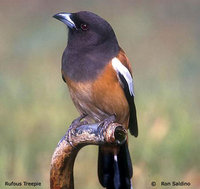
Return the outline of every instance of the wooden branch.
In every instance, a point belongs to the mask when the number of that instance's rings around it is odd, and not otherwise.
[[[95,144],[93,145],[112,144],[116,144],[120,145],[126,140],[127,136],[127,131],[120,124],[116,123],[112,123],[107,126],[105,126],[103,122],[98,123],[94,124],[83,125],[75,129],[75,131],[72,130],[68,130],[64,137],[60,141],[57,146],[52,157],[50,175],[50,189],[74,189],[73,169],[76,156],[77,156],[78,152],[83,146],[90,145]],[[71,140],[71,142],[68,142],[69,137]]]

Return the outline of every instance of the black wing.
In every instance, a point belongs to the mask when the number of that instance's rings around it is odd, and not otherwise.
[[[132,136],[133,134],[136,138],[138,135],[138,126],[137,122],[136,109],[134,101],[134,95],[129,91],[129,87],[127,82],[124,76],[119,72],[118,73],[118,77],[119,75],[120,82],[124,91],[125,95],[129,105],[130,116],[129,121],[129,129]]]

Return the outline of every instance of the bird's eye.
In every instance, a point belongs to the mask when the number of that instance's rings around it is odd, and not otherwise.
[[[85,31],[89,29],[88,28],[87,24],[81,24],[81,29]]]

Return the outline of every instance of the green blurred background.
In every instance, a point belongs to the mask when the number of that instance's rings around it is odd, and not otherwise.
[[[151,182],[156,180],[157,186],[153,188],[160,188],[160,181],[184,181],[191,182],[191,188],[200,188],[200,102],[200,15],[200,1],[196,0],[153,1],[129,0],[125,1],[119,0],[64,0],[55,1],[51,0],[0,0],[0,116],[0,189],[6,188],[5,181],[35,181],[42,182],[42,187],[37,188],[44,189],[49,188],[49,173],[51,157],[59,139],[63,136],[71,122],[78,114],[74,107],[65,84],[62,80],[60,70],[62,53],[66,45],[67,39],[66,29],[63,24],[52,18],[54,14],[63,11],[74,12],[82,10],[89,10],[103,17],[110,22],[115,31],[121,46],[126,52],[133,66],[137,109],[139,124],[139,138],[129,137],[130,149],[134,167],[134,173],[133,182],[136,189],[142,189],[151,188]],[[75,167],[75,187],[81,189],[101,189],[97,179],[97,146],[90,146],[82,149],[78,155]]]

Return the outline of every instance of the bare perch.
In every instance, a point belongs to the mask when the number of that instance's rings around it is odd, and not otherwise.
[[[127,131],[120,124],[116,123],[112,123],[107,126],[102,122],[94,124],[83,125],[75,129],[75,131],[69,130],[61,140],[56,148],[52,157],[50,175],[50,189],[74,189],[73,169],[76,156],[79,150],[83,147],[87,145],[93,145],[91,144],[97,145],[108,144],[119,145],[123,143],[126,139],[127,135]],[[69,135],[71,140],[70,142],[67,141],[67,137],[69,140]]]

